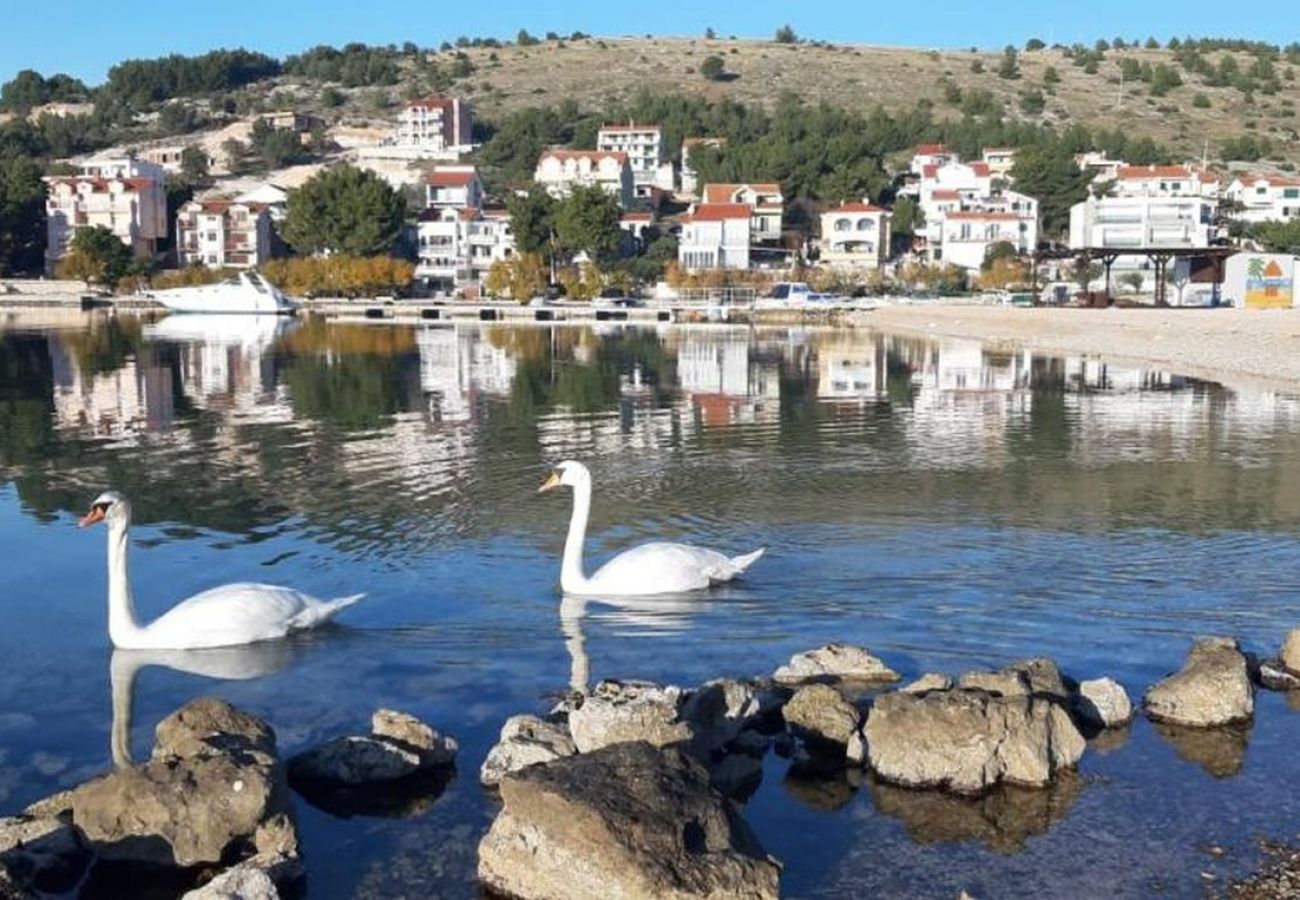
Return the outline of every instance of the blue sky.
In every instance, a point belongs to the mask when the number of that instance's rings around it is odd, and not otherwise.
[[[510,38],[523,26],[534,33],[583,31],[604,36],[632,34],[699,35],[710,25],[722,36],[769,37],[777,26],[789,22],[801,36],[833,41],[932,47],[979,47],[996,49],[1035,36],[1062,44],[1113,36],[1167,39],[1173,30],[1180,34],[1247,37],[1283,44],[1300,39],[1300,25],[1291,2],[1264,0],[1224,15],[1224,6],[1198,0],[1100,0],[1071,4],[1030,0],[937,0],[913,6],[830,0],[804,3],[770,0],[655,0],[646,4],[619,0],[504,0],[400,2],[393,0],[219,0],[214,4],[149,0],[66,0],[56,5],[19,0],[4,0],[4,27],[0,35],[0,80],[7,80],[18,70],[32,67],[48,75],[61,70],[98,84],[114,61],[239,46],[280,56],[320,43],[414,43],[433,46],[462,34]]]

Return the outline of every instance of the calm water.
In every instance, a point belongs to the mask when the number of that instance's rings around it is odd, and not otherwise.
[[[1179,663],[1193,634],[1230,633],[1267,652],[1300,620],[1300,399],[1274,394],[1245,395],[1168,374],[858,332],[379,326],[79,318],[0,320],[0,795],[0,815],[107,768],[115,703],[140,758],[160,717],[199,694],[218,694],[269,719],[287,753],[366,724],[377,705],[411,710],[462,741],[460,772],[443,793],[388,816],[338,815],[297,800],[312,897],[472,896],[476,843],[496,810],[477,782],[477,769],[507,715],[546,710],[570,684],[630,676],[690,684],[720,675],[766,674],[796,651],[833,639],[863,643],[908,675],[1000,665],[1026,655],[1051,654],[1076,678],[1113,674],[1135,694]],[[1199,896],[1208,882],[1256,865],[1255,838],[1293,836],[1300,817],[1300,718],[1279,695],[1262,694],[1253,730],[1206,736],[1161,733],[1144,721],[1086,753],[1079,776],[1050,792],[998,794],[979,804],[795,772],[772,754],[746,814],[768,850],[784,860],[788,896],[1008,897]],[[234,579],[284,582],[324,596],[368,591],[339,628],[297,642],[192,659],[111,653],[106,636],[104,534],[73,526],[94,495],[112,485],[136,506],[132,574],[141,615],[152,616],[193,592]],[[569,498],[534,493],[546,463],[570,457],[589,461],[597,481],[590,549],[596,557],[651,536],[682,538],[738,552],[765,544],[770,552],[745,583],[696,600],[620,607],[562,605],[555,586]]]

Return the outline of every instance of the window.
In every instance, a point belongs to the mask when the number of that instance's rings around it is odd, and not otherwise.
[[[857,231],[867,231],[874,228],[874,222],[868,218],[863,218],[858,221],[857,226]]]
[[[1283,194],[1282,195],[1284,199],[1293,199],[1300,198],[1300,188],[1288,188],[1283,190]]]
[[[834,227],[835,231],[840,232],[850,230],[851,226],[850,220],[846,218],[841,218],[836,221]]]

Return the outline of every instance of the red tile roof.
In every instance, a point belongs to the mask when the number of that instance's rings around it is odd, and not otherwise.
[[[705,203],[729,203],[736,194],[745,189],[758,194],[781,194],[780,184],[774,183],[714,183],[705,185],[704,196]]]
[[[1169,165],[1161,166],[1153,165],[1149,166],[1121,166],[1118,170],[1117,177],[1122,180],[1140,180],[1154,178],[1190,178],[1194,173],[1186,167]]]
[[[990,175],[991,171],[989,165],[984,162],[971,162],[969,165],[972,170],[977,176],[982,177]]]
[[[719,203],[707,202],[697,206],[692,214],[687,217],[685,221],[720,221],[741,219],[748,220],[753,212],[748,204],[738,203]]]
[[[650,222],[654,219],[651,212],[628,212],[621,215],[621,221],[626,222]]]
[[[436,170],[426,175],[426,183],[435,187],[467,187],[475,178],[477,174],[473,171],[440,171]]]
[[[948,151],[944,144],[921,144],[916,148],[915,155],[922,156],[944,154]]]
[[[922,168],[922,178],[929,179],[935,178],[939,167],[935,164],[925,164]]]
[[[961,196],[959,191],[952,189],[936,189],[931,192],[932,199],[941,200],[959,200]]]
[[[413,100],[407,103],[407,108],[441,109],[446,110],[451,109],[454,105],[456,101],[452,98],[437,96],[430,97]]]

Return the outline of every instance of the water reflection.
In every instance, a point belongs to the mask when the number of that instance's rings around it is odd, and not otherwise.
[[[110,742],[111,756],[115,766],[124,767],[134,764],[130,743],[136,681],[141,670],[150,667],[162,667],[174,671],[218,680],[235,681],[251,680],[285,670],[305,649],[306,644],[292,639],[260,642],[241,646],[195,650],[133,650],[113,649],[110,662],[110,679],[112,702],[112,721]]]
[[[564,594],[560,606],[560,623],[570,661],[570,690],[586,693],[591,683],[591,668],[584,631],[584,621],[588,616],[591,603],[597,606],[596,617],[613,631],[647,637],[662,637],[686,631],[690,624],[690,617],[704,608],[712,601],[706,594],[633,598],[598,598]]]
[[[1237,775],[1241,772],[1248,748],[1251,729],[1251,723],[1209,728],[1195,728],[1157,722],[1154,726],[1157,733],[1170,744],[1179,758],[1200,767],[1208,774],[1216,778],[1229,778]]]

